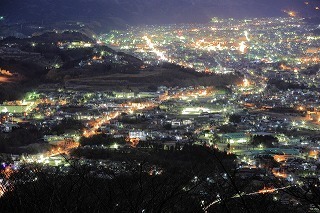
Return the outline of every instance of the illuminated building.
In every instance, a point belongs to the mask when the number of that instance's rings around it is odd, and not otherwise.
[[[147,134],[143,131],[130,131],[129,134],[129,138],[132,139],[138,139],[142,141],[145,141],[147,136]]]
[[[247,133],[241,132],[237,132],[239,133],[231,133],[223,134],[221,137],[222,142],[227,143],[233,144],[244,143],[248,143],[250,139],[249,135]]]
[[[29,106],[27,105],[13,105],[15,106],[9,105],[0,105],[0,112],[3,113],[21,114],[28,112]]]

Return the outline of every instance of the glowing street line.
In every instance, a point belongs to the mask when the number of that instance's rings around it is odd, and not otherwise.
[[[230,199],[239,198],[240,198],[240,194],[242,196],[249,196],[253,195],[269,193],[273,193],[279,190],[281,190],[293,187],[294,186],[284,186],[286,187],[274,188],[266,189],[266,188],[259,190],[260,191],[244,194],[245,193],[235,194],[234,196],[230,197]],[[207,212],[207,208],[208,209],[215,204],[219,203],[223,200],[220,198],[216,200],[210,203],[210,204],[203,208],[203,211],[206,212]]]
[[[146,42],[148,46],[151,50],[154,53],[161,59],[159,60],[165,61],[169,61],[169,60],[165,55],[165,53],[156,49],[155,46],[151,40],[152,39],[150,39],[146,36],[143,37],[143,38]]]

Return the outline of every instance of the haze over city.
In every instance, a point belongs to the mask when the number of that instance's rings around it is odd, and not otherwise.
[[[224,212],[320,212],[320,62],[320,2],[316,0],[240,0],[162,0],[24,0],[1,0],[0,5],[0,212]]]
[[[16,0],[3,0],[1,3],[0,13],[12,21],[30,22],[39,21],[49,22],[73,20],[74,21],[98,21],[104,24],[138,24],[163,24],[186,23],[207,23],[212,17],[229,18],[285,17],[288,10],[296,12],[297,16],[308,17],[319,16],[319,1],[315,0],[279,0],[244,0],[240,1],[230,0],[177,0],[173,1],[167,0],[135,0],[131,1],[125,0],[69,0],[65,1],[61,0],[37,0],[39,1],[29,0],[24,1]]]

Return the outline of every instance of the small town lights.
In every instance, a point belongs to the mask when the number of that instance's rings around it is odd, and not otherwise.
[[[243,86],[245,87],[249,87],[250,85],[250,83],[248,79],[246,78],[244,79],[243,80]]]
[[[118,149],[119,148],[119,144],[115,143],[109,147],[112,149]]]
[[[248,31],[244,31],[244,34],[248,42],[249,41],[250,41],[249,35]]]
[[[247,48],[247,47],[244,41],[242,41],[239,45],[239,51],[243,54],[244,54]]]
[[[286,10],[285,10],[283,11],[291,17],[296,17],[297,16],[297,12],[293,11],[288,10],[290,11]]]

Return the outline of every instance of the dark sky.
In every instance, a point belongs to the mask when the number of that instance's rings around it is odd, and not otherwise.
[[[0,16],[5,16],[8,21],[47,21],[76,20],[85,21],[83,20],[127,24],[152,24],[175,23],[187,23],[208,22],[211,17],[221,17],[226,18],[231,17],[235,18],[258,17],[263,17],[286,16],[283,10],[292,10],[297,11],[299,16],[319,16],[320,10],[316,10],[316,6],[320,7],[320,0],[0,0]]]

